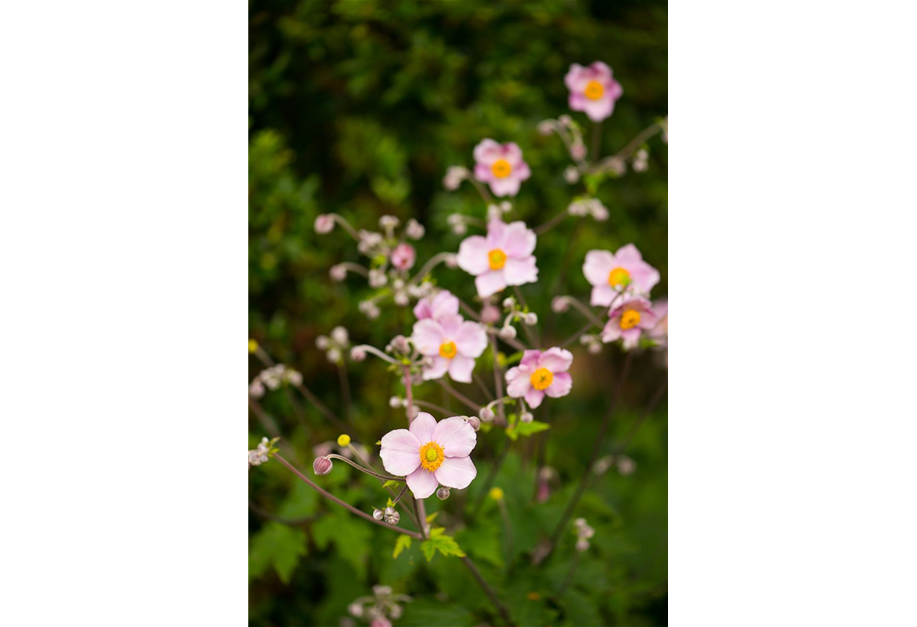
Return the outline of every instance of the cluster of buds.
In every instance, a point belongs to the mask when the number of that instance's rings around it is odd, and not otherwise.
[[[378,521],[383,521],[389,525],[396,526],[400,520],[400,515],[396,509],[392,506],[386,506],[384,510],[376,508],[373,512],[373,518]]]
[[[604,221],[608,219],[609,215],[609,211],[599,199],[587,197],[581,197],[574,200],[568,207],[568,212],[571,216],[580,217],[584,217],[590,215],[597,221]]]
[[[330,362],[338,364],[342,363],[344,353],[350,346],[348,330],[340,325],[331,330],[330,336],[321,335],[316,338],[316,347],[320,350],[326,351],[326,357]]]
[[[588,352],[591,354],[599,354],[602,350],[601,335],[583,334],[579,339],[580,344],[587,347]]]
[[[264,437],[254,450],[248,450],[248,459],[249,467],[256,466],[266,463],[277,449],[273,447],[280,438],[274,438],[270,440],[266,437]]]
[[[577,539],[575,547],[577,551],[584,552],[591,546],[589,540],[593,537],[595,532],[593,528],[589,526],[584,518],[577,518],[574,522],[574,530],[577,536]]]
[[[645,148],[641,148],[636,153],[632,162],[632,167],[635,172],[645,172],[648,167],[648,152]]]
[[[570,116],[565,114],[556,119],[547,119],[540,122],[537,127],[538,132],[545,136],[555,132],[561,137],[572,159],[578,164],[584,164],[588,152],[584,142],[581,128]],[[571,181],[567,181],[575,184],[576,180]]]
[[[465,180],[469,179],[471,172],[465,166],[452,166],[448,168],[443,180],[443,185],[446,190],[455,191],[461,184]]]
[[[297,371],[287,367],[283,364],[277,364],[264,370],[257,375],[250,385],[249,390],[250,397],[261,398],[265,392],[265,388],[275,390],[279,388],[285,383],[291,384],[297,386],[302,384],[302,375]]]
[[[537,324],[538,320],[538,316],[533,312],[529,312],[527,308],[524,309],[519,307],[514,297],[510,296],[503,300],[502,304],[505,311],[508,312],[498,333],[501,338],[506,339],[514,339],[518,333],[512,323],[517,321],[530,326]]]
[[[413,348],[408,338],[403,335],[398,335],[385,347],[385,351],[399,358],[410,357],[413,352]]]
[[[447,222],[452,231],[455,235],[465,235],[468,229],[467,228],[469,217],[459,213],[452,213],[447,218]]]
[[[487,208],[487,216],[488,222],[495,220],[503,221],[503,215],[511,211],[512,209],[512,203],[508,201],[503,201],[498,204],[490,204]]]
[[[365,621],[372,627],[392,627],[391,620],[398,620],[403,614],[401,603],[408,603],[412,601],[412,597],[406,595],[394,594],[390,586],[376,585],[373,589],[373,596],[366,596],[358,598],[348,605],[348,613],[355,618]]]
[[[622,476],[628,476],[634,473],[637,466],[635,461],[631,458],[625,455],[619,455],[615,456],[607,455],[598,459],[593,466],[593,472],[598,475],[603,475],[614,465],[618,471]]]

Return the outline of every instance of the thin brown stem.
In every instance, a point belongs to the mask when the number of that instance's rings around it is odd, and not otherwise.
[[[567,574],[557,594],[561,598],[572,581],[574,575],[580,559],[581,551],[576,551]]]
[[[448,417],[453,416],[455,412],[439,405],[426,401],[415,399],[413,403],[419,407],[430,409],[442,413],[444,417]]]
[[[471,409],[476,413],[480,410],[480,406],[472,401],[456,390],[442,379],[438,379],[437,382],[442,388],[467,407]]]
[[[309,522],[315,519],[315,516],[311,516],[294,519],[288,519],[275,515],[260,507],[250,500],[249,503],[249,508],[258,515],[266,519],[286,525],[297,527]]]
[[[595,326],[595,325],[591,320],[573,335],[566,339],[559,345],[561,348],[565,348],[576,341],[584,334]]]
[[[292,472],[300,479],[323,496],[347,509],[351,512],[367,520],[372,523],[399,533],[416,538],[424,537],[419,533],[408,530],[379,521],[375,520],[372,516],[358,509],[323,489],[309,479],[280,455],[276,453],[272,456]]]
[[[470,558],[467,555],[460,558],[495,607],[498,611],[505,622],[510,626],[514,626],[515,624],[507,608],[502,603],[496,593],[486,581]]]
[[[494,401],[494,396],[486,386],[481,378],[477,373],[473,373],[473,379],[488,401]]]
[[[541,225],[533,229],[536,235],[541,235],[561,223],[571,214],[565,209]]]
[[[502,376],[502,371],[499,365],[498,352],[496,338],[491,335],[491,344],[493,363],[493,368],[496,394],[498,398],[503,398]],[[498,405],[498,409],[500,420],[502,425],[506,425],[506,420],[504,407],[504,403],[500,402]]]
[[[302,384],[300,384],[295,386],[305,398],[342,432],[346,432],[347,428],[345,424],[329,409],[316,397],[314,393]]]

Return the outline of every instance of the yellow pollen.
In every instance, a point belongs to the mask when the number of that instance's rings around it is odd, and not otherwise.
[[[625,311],[622,315],[620,321],[620,329],[627,330],[633,328],[640,322],[641,316],[638,311],[631,309]]]
[[[588,83],[584,91],[584,95],[588,98],[592,100],[598,100],[603,96],[604,92],[604,88],[601,83],[593,80]]]
[[[441,344],[439,351],[440,356],[449,359],[451,359],[455,357],[457,353],[457,349],[455,343],[451,341],[448,341]]]
[[[498,270],[504,267],[508,256],[500,249],[493,249],[488,254],[489,267],[493,270]]]
[[[537,390],[544,390],[550,386],[553,380],[553,373],[545,368],[540,368],[531,375],[530,380],[533,387]]]
[[[617,267],[610,271],[608,281],[611,286],[615,287],[628,285],[631,281],[629,271],[621,267]]]
[[[492,173],[498,178],[505,178],[510,175],[512,171],[512,167],[509,162],[504,159],[499,159],[492,164]]]
[[[444,460],[444,449],[438,443],[431,441],[421,447],[419,453],[422,467],[431,472],[440,467]]]

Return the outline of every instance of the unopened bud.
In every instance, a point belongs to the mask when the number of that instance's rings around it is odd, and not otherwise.
[[[436,492],[436,496],[441,500],[445,500],[449,498],[450,494],[450,488],[445,486],[440,486]]]
[[[327,457],[317,457],[313,462],[313,470],[316,475],[326,475],[331,472],[333,465],[332,460]]]
[[[575,547],[577,551],[584,552],[589,549],[590,544],[588,540],[582,539],[578,539]]]
[[[321,214],[316,217],[314,224],[315,231],[320,234],[325,234],[333,230],[335,225],[333,217],[328,214]]]
[[[383,520],[384,516],[384,512],[382,510],[378,509],[374,509],[373,514],[372,514],[374,519],[378,521],[379,521]]]
[[[515,305],[515,300],[512,296],[505,298],[502,304],[505,309],[512,309]]]
[[[315,345],[320,350],[327,350],[330,345],[330,341],[328,337],[323,335],[321,335],[316,338]]]
[[[444,262],[447,267],[452,268],[457,267],[457,257],[455,254],[451,254],[446,257]]]
[[[523,320],[527,325],[532,326],[538,323],[538,316],[534,313],[528,313],[523,316]]]
[[[528,423],[532,422],[534,418],[532,413],[528,412],[523,412],[520,416],[520,421],[524,423]]]
[[[556,313],[562,313],[568,310],[569,306],[569,301],[567,297],[563,296],[558,296],[553,299],[552,304],[552,310]]]
[[[400,514],[396,511],[390,515],[385,517],[384,520],[387,523],[392,526],[398,525],[400,518]]]
[[[487,406],[483,406],[479,411],[479,416],[482,421],[487,422],[492,421],[495,417],[495,413],[491,408]]]
[[[332,280],[338,282],[345,280],[347,274],[347,270],[345,266],[341,265],[335,265],[330,268],[329,273]]]
[[[407,417],[412,420],[418,416],[419,412],[418,407],[412,405],[412,406],[407,408],[406,413]]]
[[[408,238],[416,240],[420,239],[424,236],[425,230],[423,226],[416,220],[412,218],[408,222],[405,228],[405,234]]]
[[[481,424],[481,420],[477,417],[472,416],[466,418],[466,422],[477,432],[480,428]]]
[[[350,353],[350,355],[352,360],[358,362],[365,360],[366,356],[366,352],[363,348],[358,346],[353,348]]]
[[[397,408],[401,407],[403,403],[403,399],[397,396],[392,396],[389,401],[390,408]]]
[[[503,326],[498,333],[502,339],[514,339],[517,333],[514,327],[510,326]]]

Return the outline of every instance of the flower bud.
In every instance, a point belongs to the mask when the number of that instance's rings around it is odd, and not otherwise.
[[[573,159],[577,161],[581,161],[586,158],[587,152],[586,147],[582,142],[579,142],[571,144],[570,149],[570,154]]]
[[[495,324],[500,318],[500,310],[490,303],[486,303],[483,307],[481,313],[481,322],[485,324]]]
[[[366,356],[366,352],[363,348],[358,346],[351,349],[350,355],[352,360],[358,362],[365,360]]]
[[[404,290],[400,290],[395,292],[393,299],[394,303],[398,306],[403,307],[409,305],[409,300],[408,295]]]
[[[565,296],[556,296],[552,301],[552,310],[556,313],[561,313],[566,312],[569,308],[569,299]]]
[[[452,191],[456,190],[460,186],[461,182],[467,178],[469,174],[469,172],[467,168],[460,166],[452,166],[447,169],[447,172],[443,180],[443,184],[446,189]]]
[[[410,344],[407,338],[403,335],[399,335],[392,339],[391,345],[394,350],[399,353],[405,354],[409,353],[411,349]]]
[[[370,287],[375,288],[379,288],[383,286],[387,283],[387,277],[384,271],[378,269],[374,269],[369,271],[368,280]]]
[[[436,496],[441,500],[445,500],[449,498],[451,492],[449,487],[444,486],[440,486],[436,492]]]
[[[502,327],[498,333],[502,339],[514,339],[517,333],[514,327],[508,325],[503,327]]]
[[[397,408],[401,407],[403,403],[403,399],[397,396],[392,396],[389,401],[390,408]]]
[[[511,296],[504,299],[502,304],[504,308],[508,310],[512,310],[514,308],[515,304],[515,299]]]
[[[390,215],[384,215],[379,218],[379,224],[380,228],[387,229],[392,229],[398,226],[400,221],[397,217]]]
[[[621,455],[617,460],[616,463],[619,473],[623,476],[630,476],[636,469],[636,462],[629,457]]]
[[[315,231],[320,234],[326,234],[333,230],[335,225],[334,218],[328,214],[320,214],[315,218],[314,225]]]
[[[545,136],[550,135],[553,131],[555,127],[555,121],[552,119],[546,119],[548,120],[543,120],[538,123],[536,128],[538,133]]]
[[[419,412],[419,408],[413,405],[407,408],[406,413],[407,417],[412,420],[418,416]]]
[[[341,361],[341,351],[337,348],[333,348],[327,351],[326,356],[329,361],[333,363],[337,363]]]
[[[446,257],[444,262],[446,266],[453,269],[457,267],[457,257],[455,254],[451,254]]]
[[[390,515],[385,517],[384,520],[388,525],[394,526],[398,525],[400,519],[400,515],[396,510]]]
[[[363,608],[362,604],[354,602],[348,605],[348,612],[353,616],[358,618],[363,616],[364,612],[364,608]]]
[[[523,320],[527,325],[532,326],[538,323],[538,317],[536,313],[530,312],[522,316]]]
[[[320,476],[329,474],[331,472],[333,465],[332,460],[326,457],[317,457],[313,462],[313,470],[315,474]]]
[[[584,552],[589,549],[590,544],[588,540],[582,538],[577,540],[575,547],[578,552]]]
[[[587,350],[591,354],[599,354],[602,349],[602,345],[599,341],[595,341],[590,343]]]
[[[416,240],[423,238],[425,231],[424,227],[416,220],[412,218],[408,222],[405,228],[405,234],[408,238]]]
[[[320,350],[327,350],[330,345],[330,341],[328,337],[323,335],[321,335],[316,338],[315,345]]]
[[[383,520],[384,516],[384,514],[382,510],[378,509],[374,509],[372,514],[374,519],[378,521],[379,521]]]
[[[524,423],[528,423],[532,422],[534,418],[532,413],[528,412],[523,412],[520,416],[520,421]]]
[[[416,252],[413,246],[407,243],[401,243],[393,250],[390,256],[391,262],[396,269],[404,271],[408,270],[414,265],[416,258]]]
[[[569,184],[574,184],[578,181],[580,176],[578,170],[572,166],[568,166],[564,171],[564,177],[565,181]]]
[[[495,414],[493,410],[488,406],[483,406],[479,411],[479,416],[482,421],[486,422],[490,422],[495,418]]]
[[[477,417],[472,416],[466,418],[466,422],[477,432],[480,428],[481,424],[481,420]]]
[[[507,213],[512,210],[512,204],[509,200],[505,200],[501,202],[499,206],[503,213]]]
[[[331,279],[336,282],[340,282],[345,280],[347,274],[347,270],[345,266],[341,265],[335,265],[330,268],[329,273]]]
[[[340,345],[344,345],[348,344],[349,340],[349,335],[347,329],[342,326],[336,326],[331,332],[331,339]]]
[[[488,222],[495,220],[500,220],[502,215],[502,210],[498,205],[492,204],[487,206],[487,218]]]

